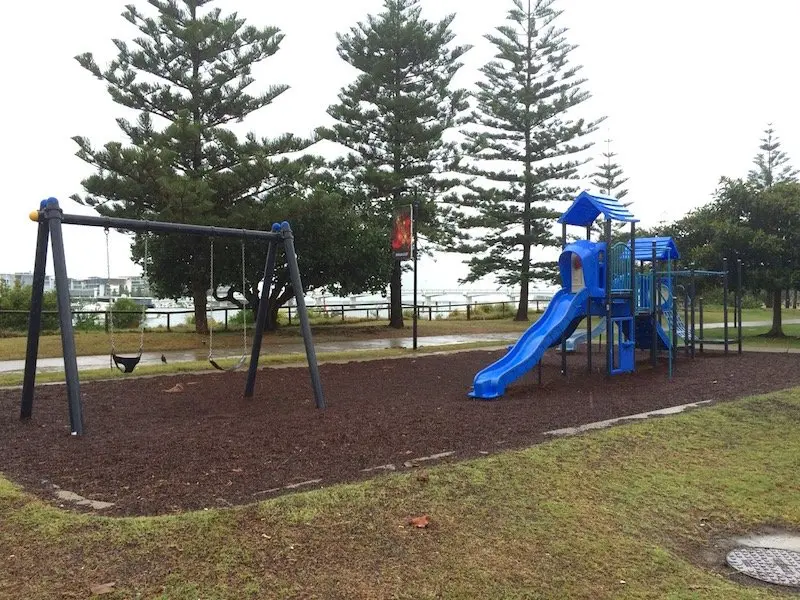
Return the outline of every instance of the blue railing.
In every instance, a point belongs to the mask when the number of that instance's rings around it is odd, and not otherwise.
[[[625,243],[617,243],[612,248],[609,259],[608,266],[611,270],[612,291],[620,291],[631,290],[631,257],[630,250]]]

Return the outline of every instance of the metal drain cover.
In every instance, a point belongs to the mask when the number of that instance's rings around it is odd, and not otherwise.
[[[730,566],[740,572],[762,581],[783,586],[800,587],[800,552],[770,548],[745,547],[732,550],[727,556],[727,561]]]

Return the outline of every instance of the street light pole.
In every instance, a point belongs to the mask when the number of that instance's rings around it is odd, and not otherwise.
[[[417,302],[418,278],[418,230],[417,223],[419,204],[417,187],[414,187],[414,196],[412,216],[413,240],[413,266],[414,270],[413,287],[413,310],[412,325],[413,349],[416,350],[418,345],[417,330],[418,313]]]

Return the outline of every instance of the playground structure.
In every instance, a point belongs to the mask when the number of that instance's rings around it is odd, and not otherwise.
[[[295,295],[297,315],[299,316],[317,409],[325,407],[318,367],[294,246],[294,237],[288,222],[273,225],[270,232],[142,220],[64,214],[55,197],[40,202],[39,210],[31,212],[30,219],[39,223],[33,279],[33,284],[20,415],[22,419],[30,419],[32,415],[37,360],[42,314],[46,264],[48,245],[52,244],[59,320],[61,333],[71,432],[74,436],[85,433],[73,328],[62,229],[62,224],[111,228],[136,232],[178,233],[262,241],[268,242],[261,298],[268,298],[274,271],[278,245],[283,246]],[[259,304],[253,335],[249,366],[244,397],[252,397],[264,330],[268,314],[268,302],[264,301]]]
[[[741,261],[737,261],[737,286],[734,298],[734,323],[738,337],[729,340],[728,312],[729,282],[727,259],[723,259],[723,271],[673,270],[673,262],[681,258],[675,242],[669,237],[636,238],[636,219],[616,198],[582,191],[558,220],[562,225],[562,251],[558,263],[562,286],[541,316],[500,359],[478,372],[474,378],[470,397],[487,400],[501,397],[508,386],[538,365],[548,349],[560,345],[562,361],[561,372],[566,376],[568,351],[574,350],[580,342],[586,342],[588,370],[592,371],[592,338],[604,334],[607,376],[635,372],[635,350],[649,350],[651,363],[656,366],[660,354],[667,353],[670,378],[681,337],[687,354],[694,358],[696,344],[722,344],[727,355],[731,344],[736,343],[741,354]],[[702,332],[702,301],[700,307],[701,336],[696,338],[695,319],[696,277],[721,277],[723,281],[723,339],[704,339]],[[612,243],[612,222],[630,223],[630,236],[627,242]],[[567,225],[585,228],[587,238],[567,244]],[[591,227],[602,214],[604,241],[591,242]],[[679,289],[683,292],[684,319],[680,317],[675,295]],[[587,323],[584,331],[575,333],[583,320]],[[599,321],[593,328],[592,317],[598,317]],[[681,278],[689,278],[687,283],[677,283]]]

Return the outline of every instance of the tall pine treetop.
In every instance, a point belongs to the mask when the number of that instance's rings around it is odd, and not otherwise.
[[[591,183],[601,191],[601,193],[612,196],[618,199],[623,199],[628,193],[628,189],[621,187],[629,180],[624,175],[622,167],[614,160],[618,155],[611,150],[610,144],[612,140],[606,140],[606,151],[601,154],[604,160],[591,175],[592,178]],[[622,206],[627,206],[631,203],[626,203]]]
[[[799,171],[792,168],[789,164],[789,156],[780,149],[781,145],[779,139],[770,123],[765,131],[759,148],[762,152],[758,154],[753,161],[758,167],[748,173],[748,182],[761,189],[769,189],[775,184],[783,182],[796,182]]]
[[[119,54],[104,71],[96,63],[92,54],[88,52],[76,57],[79,63],[98,78],[107,82],[109,92],[115,102],[174,121],[187,109],[186,100],[190,96],[195,104],[190,107],[194,119],[207,127],[219,126],[232,121],[240,121],[247,115],[269,104],[289,87],[285,85],[270,86],[264,93],[254,96],[245,91],[254,81],[251,75],[252,66],[276,53],[284,36],[276,27],[255,28],[233,13],[221,19],[221,9],[215,8],[202,15],[198,11],[216,0],[147,0],[160,13],[157,19],[143,15],[134,5],[127,5],[123,17],[140,30],[143,36],[133,39],[134,49],[122,40],[113,40]],[[140,73],[151,75],[156,81],[142,81]]]
[[[385,190],[403,184],[408,179],[429,174],[434,170],[433,163],[447,158],[446,146],[442,141],[442,133],[453,125],[456,113],[465,107],[465,90],[449,90],[452,79],[462,64],[459,59],[471,46],[449,46],[455,37],[449,28],[455,15],[450,15],[435,23],[422,18],[419,0],[384,0],[384,11],[377,15],[370,15],[347,33],[338,35],[340,57],[361,72],[355,81],[339,93],[339,102],[328,109],[328,114],[338,122],[333,127],[320,129],[320,136],[337,142],[356,152],[355,165],[388,166],[387,178],[394,182],[381,187]]]

